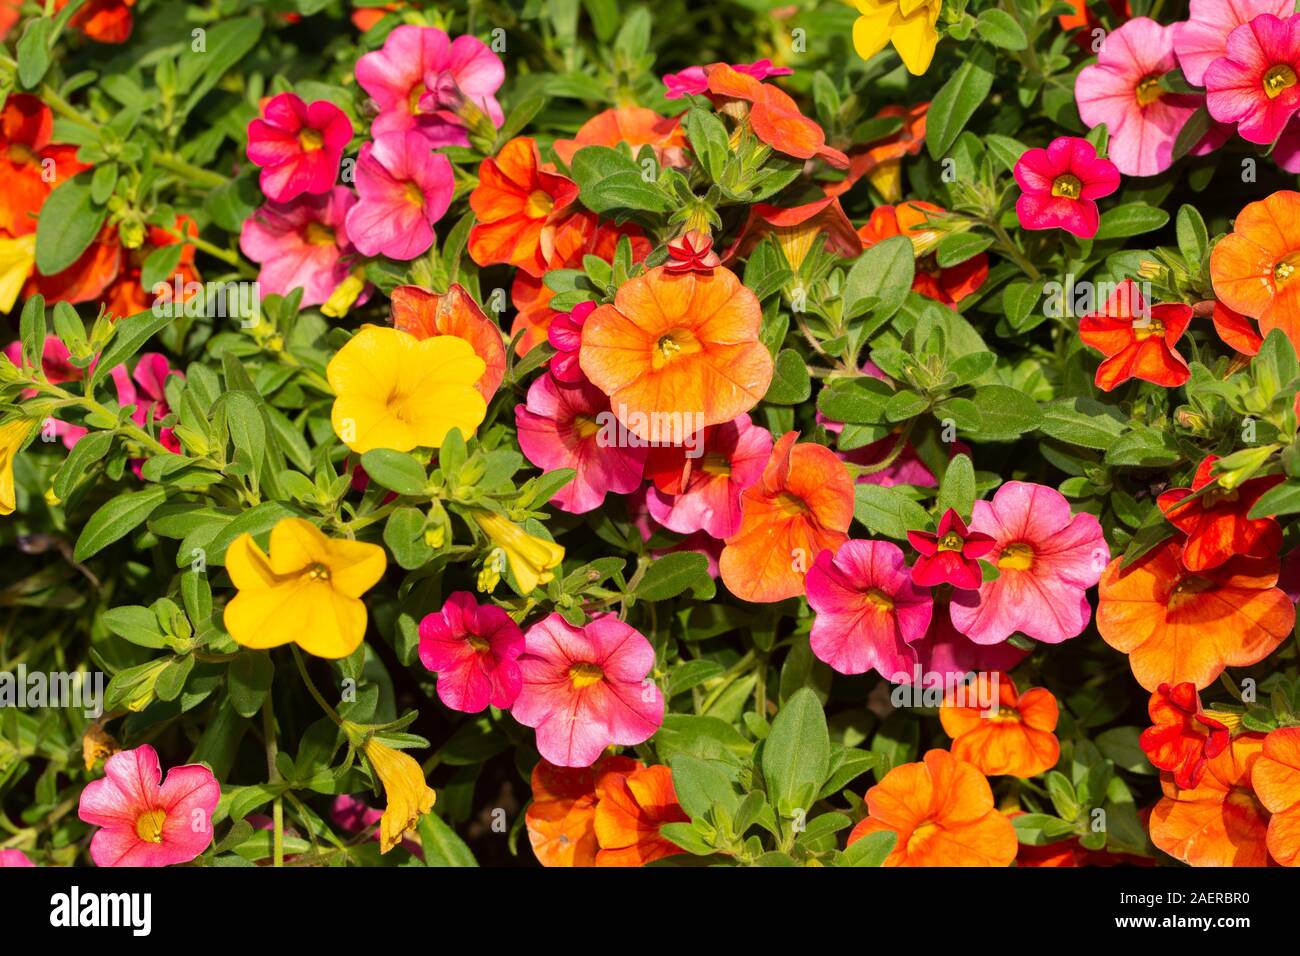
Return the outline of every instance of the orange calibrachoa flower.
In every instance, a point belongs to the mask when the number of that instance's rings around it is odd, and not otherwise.
[[[1107,392],[1133,378],[1166,387],[1182,386],[1190,379],[1190,370],[1186,360],[1174,347],[1189,326],[1193,313],[1191,307],[1181,303],[1166,303],[1146,306],[1137,283],[1126,279],[1110,295],[1103,309],[1080,319],[1079,334],[1082,341],[1103,353],[1105,358],[1096,371],[1095,385]]]
[[[518,137],[506,143],[495,157],[485,158],[480,167],[479,184],[470,195],[469,202],[476,219],[468,240],[468,251],[478,265],[511,264],[538,278],[544,274],[554,253],[556,232],[570,214],[569,208],[578,197],[578,184],[542,164],[535,141],[527,137]]]
[[[724,112],[746,120],[758,139],[778,152],[800,159],[809,159],[815,156],[840,169],[849,167],[848,156],[826,144],[825,133],[819,125],[800,111],[795,101],[776,86],[759,80],[724,63],[717,63],[705,68],[710,98],[721,105]]]
[[[731,271],[720,267],[707,274],[669,274],[662,265],[621,285],[612,304],[600,305],[583,325],[579,364],[589,380],[609,396],[612,410],[622,424],[641,439],[680,442],[700,427],[728,422],[754,407],[767,391],[773,372],[773,357],[759,339],[762,312],[756,296]]]
[[[1195,571],[1219,566],[1235,556],[1272,557],[1279,554],[1282,542],[1282,530],[1276,519],[1271,517],[1251,519],[1248,514],[1260,497],[1285,479],[1281,474],[1252,478],[1231,489],[1214,484],[1213,468],[1219,457],[1210,454],[1201,462],[1194,475],[1191,488],[1177,488],[1161,493],[1157,502],[1169,521],[1187,536],[1182,555],[1184,566]],[[1194,494],[1213,484],[1209,490],[1199,495]]]
[[[600,848],[595,831],[596,782],[606,772],[630,773],[642,765],[637,761],[626,757],[605,755],[588,768],[560,768],[543,759],[535,765],[531,775],[532,801],[525,815],[526,828],[535,854],[543,866],[593,866]]]
[[[924,145],[926,132],[926,117],[930,105],[928,101],[909,107],[889,104],[877,113],[875,119],[901,118],[902,126],[897,132],[863,149],[849,154],[849,174],[843,181],[825,186],[826,195],[839,196],[846,192],[865,175],[886,203],[895,203],[902,197],[901,162],[907,155],[918,155]]]
[[[53,112],[34,95],[19,93],[9,95],[0,113],[0,181],[5,184],[0,193],[0,230],[12,236],[20,236],[35,232],[37,214],[54,187],[88,167],[76,159],[77,146],[52,144]]]
[[[639,106],[624,106],[603,111],[585,122],[573,139],[556,139],[552,145],[556,155],[567,165],[572,165],[574,156],[580,148],[596,145],[611,147],[627,142],[635,156],[643,145],[651,145],[659,165],[682,167],[688,165],[686,154],[687,140],[678,118],[664,116],[650,109]]]
[[[804,574],[823,550],[836,550],[848,539],[847,532],[853,516],[854,502],[853,481],[845,466],[830,448],[814,443],[796,444],[798,432],[785,433],[775,444],[761,478],[741,494],[741,525],[736,534],[727,539],[719,561],[721,579],[736,597],[755,602],[774,602],[804,593]]]
[[[894,236],[905,235],[911,240],[917,261],[912,288],[921,295],[952,307],[980,288],[988,275],[988,259],[982,252],[956,265],[948,267],[938,267],[935,250],[942,234],[926,224],[931,217],[946,212],[941,207],[921,201],[911,201],[895,206],[880,206],[873,210],[867,223],[857,230],[865,249]]]
[[[677,801],[670,768],[660,765],[645,767],[639,765],[630,772],[606,772],[597,779],[594,827],[600,849],[595,858],[596,866],[642,866],[661,858],[686,852],[660,834],[660,828],[666,823],[689,822],[688,816]]]
[[[1001,775],[1031,777],[1054,767],[1060,755],[1059,743],[1054,733],[1059,715],[1056,698],[1045,688],[1033,688],[1020,695],[1009,675],[979,672],[971,685],[951,690],[941,707],[939,714],[944,731],[953,739],[951,750],[953,757],[970,763],[987,776]],[[997,695],[996,712],[987,712],[976,702],[990,699],[995,688]]]
[[[485,400],[490,400],[504,378],[506,362],[505,351],[499,327],[486,316],[470,294],[460,285],[453,283],[445,294],[437,294],[413,285],[398,286],[391,294],[391,318],[394,326],[420,340],[451,334],[468,342],[487,367],[475,386]]]
[[[766,204],[753,206],[737,241],[725,255],[727,261],[746,257],[767,234],[773,235],[793,270],[798,270],[818,239],[822,239],[827,250],[840,256],[854,258],[862,252],[862,242],[836,198],[828,197],[796,207],[784,208]]]
[[[69,25],[82,32],[88,37],[101,43],[122,44],[130,37],[133,25],[131,9],[137,0],[89,0],[70,18]],[[71,0],[56,0],[55,9],[62,10]]]
[[[1013,823],[995,808],[991,788],[983,775],[971,764],[957,759],[947,751],[934,749],[925,754],[922,762],[904,764],[891,769],[881,782],[867,791],[865,799],[869,815],[855,826],[847,840],[850,845],[868,834],[890,829],[898,835],[897,843],[882,865],[889,867],[964,866],[1008,866],[1017,857],[1018,841]]]
[[[1189,681],[1199,689],[1210,685],[1227,666],[1251,666],[1271,654],[1291,632],[1297,614],[1293,602],[1277,586],[1279,562],[1237,558],[1209,571],[1191,572],[1184,567],[1180,542],[1166,540],[1126,570],[1120,568],[1122,558],[1115,558],[1100,577],[1097,625],[1102,638],[1113,648],[1127,654],[1135,677],[1146,690],[1155,692],[1162,683],[1176,684]]]
[[[1300,349],[1300,240],[1300,192],[1280,190],[1261,200],[1247,204],[1234,220],[1232,232],[1214,247],[1210,261],[1210,272],[1216,298],[1235,312],[1257,319],[1261,334],[1266,337],[1273,328],[1281,328],[1295,348]]]
[[[74,304],[99,300],[117,277],[121,268],[122,248],[117,228],[106,223],[95,239],[73,264],[61,272],[48,276],[34,271],[25,290],[27,296],[38,293],[44,296],[47,302],[65,301]]]
[[[152,289],[144,289],[141,282],[144,263],[150,254],[158,249],[181,242],[183,237],[197,236],[197,228],[189,216],[177,215],[173,229],[156,226],[148,226],[144,243],[136,250],[123,250],[121,268],[116,278],[103,293],[103,303],[110,313],[118,317],[132,316],[151,308],[156,298]],[[184,287],[188,283],[201,281],[194,264],[195,248],[192,244],[184,243],[177,265],[165,281],[173,287],[169,295],[171,301],[185,302],[188,297]],[[179,280],[182,295],[177,299],[174,285]]]
[[[1238,352],[1251,356],[1257,354],[1262,344],[1263,340],[1253,323],[1245,317],[1220,302],[1215,301],[1213,305],[1211,316],[1214,329],[1224,343]]]
[[[1148,711],[1153,725],[1142,732],[1138,742],[1153,766],[1173,774],[1178,788],[1191,789],[1199,784],[1209,760],[1215,757],[1230,744],[1231,730],[1220,718],[1229,716],[1225,714],[1211,716],[1203,710],[1196,687],[1189,681],[1172,686],[1163,682],[1149,700]]]
[[[1164,795],[1154,807],[1148,824],[1153,843],[1162,851],[1191,866],[1229,866],[1252,867],[1268,865],[1266,842],[1269,814],[1251,787],[1251,772],[1262,751],[1264,735],[1249,733],[1234,738],[1226,749],[1208,762],[1200,784],[1193,788],[1180,788],[1170,773],[1161,773],[1161,783]]]
[[[1272,815],[1269,820],[1266,842],[1269,853],[1277,863],[1289,867],[1300,866],[1300,727],[1289,727],[1272,731],[1265,737],[1262,752],[1255,762],[1251,772],[1251,784],[1259,801]]]

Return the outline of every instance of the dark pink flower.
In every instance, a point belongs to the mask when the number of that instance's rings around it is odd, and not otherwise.
[[[1192,86],[1204,86],[1204,74],[1213,61],[1226,55],[1227,38],[1235,28],[1249,22],[1260,14],[1269,13],[1282,18],[1288,17],[1294,12],[1295,0],[1190,0],[1188,21],[1172,23],[1175,53],[1185,78]]]
[[[1118,190],[1120,175],[1114,163],[1098,157],[1094,145],[1079,137],[1058,137],[1045,148],[1027,149],[1014,168],[1015,179],[1023,191],[1017,202],[1016,209],[1021,227],[1032,230],[1059,228],[1085,239],[1093,238],[1099,226],[1099,214],[1096,201]]]
[[[995,541],[990,535],[970,531],[958,513],[950,507],[941,518],[936,532],[907,531],[907,539],[920,555],[911,569],[912,580],[918,585],[932,587],[945,583],[961,589],[977,589],[983,580],[979,560],[994,547]]]
[[[587,381],[579,365],[582,328],[587,318],[596,308],[596,302],[588,301],[577,304],[570,313],[556,315],[547,330],[547,340],[557,350],[549,361],[549,370],[556,380],[566,385],[577,385]]]
[[[426,669],[438,675],[437,690],[440,701],[451,709],[467,713],[478,713],[489,705],[501,709],[510,708],[518,694],[522,681],[517,659],[524,649],[524,634],[505,611],[494,605],[479,605],[469,592],[453,592],[447,599],[440,611],[424,617],[419,626],[419,656]]]
[[[921,676],[920,684],[924,686],[935,681],[946,686],[952,681],[964,678],[972,672],[1009,672],[1030,653],[1007,643],[988,645],[976,644],[953,627],[947,602],[936,600],[930,626],[925,635],[910,645],[917,655],[918,660],[912,671],[888,676],[893,683],[915,684],[918,669]]]
[[[31,868],[36,865],[21,851],[14,849],[4,849],[0,851],[0,868]]]
[[[265,106],[262,116],[251,121],[248,128],[247,154],[250,161],[262,168],[260,183],[263,193],[274,202],[287,202],[305,193],[325,194],[335,183],[343,154],[354,133],[351,122],[340,108],[325,100],[315,101],[309,105],[293,93],[286,92],[271,98]]]
[[[1237,132],[1247,141],[1258,144],[1271,144],[1278,138],[1300,105],[1300,18],[1294,17],[1284,20],[1270,14],[1261,14],[1246,24],[1236,27],[1228,37],[1225,56],[1214,61],[1205,71],[1204,80],[1207,91],[1207,106],[1212,117],[1219,122],[1237,124]]]
[[[347,233],[361,254],[367,256],[381,255],[398,260],[410,260],[426,252],[435,240],[434,226],[447,211],[454,191],[454,177],[450,162],[445,155],[431,151],[425,138],[416,132],[396,132],[381,135],[361,148],[356,169],[356,185],[358,200],[347,212]]]

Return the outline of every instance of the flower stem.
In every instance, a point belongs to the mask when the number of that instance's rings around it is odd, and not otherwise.
[[[281,777],[276,764],[278,749],[276,726],[272,703],[272,695],[268,692],[262,703],[262,720],[268,770],[268,783],[274,785],[281,782]],[[284,861],[283,834],[283,798],[278,793],[273,802],[273,866],[282,868]]]
[[[195,185],[216,188],[226,185],[229,181],[226,177],[214,172],[194,165],[170,153],[157,153],[152,158],[155,165],[185,178]]]

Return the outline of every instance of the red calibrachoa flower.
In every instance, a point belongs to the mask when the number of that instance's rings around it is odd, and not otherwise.
[[[1014,168],[1015,179],[1023,192],[1017,201],[1016,210],[1022,229],[1037,230],[1060,228],[1082,239],[1092,239],[1100,226],[1100,216],[1096,201],[1113,193],[1119,188],[1120,174],[1114,163],[1097,156],[1096,148],[1087,140],[1077,137],[1058,137],[1046,147],[1026,150]]]
[[[1249,479],[1236,488],[1229,489],[1216,484],[1212,470],[1219,457],[1210,454],[1200,463],[1193,478],[1192,487],[1171,489],[1158,496],[1158,504],[1170,522],[1188,537],[1183,547],[1182,561],[1188,570],[1195,571],[1218,567],[1235,556],[1272,557],[1279,553],[1282,541],[1281,526],[1273,517],[1251,519],[1248,514],[1263,494],[1283,481],[1283,475],[1272,475]]]
[[[1167,387],[1182,386],[1191,377],[1187,361],[1173,348],[1189,326],[1193,313],[1192,307],[1181,303],[1159,304],[1147,307],[1137,283],[1126,279],[1109,295],[1104,309],[1081,318],[1079,326],[1080,338],[1087,344],[1101,351],[1106,357],[1097,370],[1095,384],[1106,392],[1133,378]]]
[[[485,364],[486,368],[476,387],[485,400],[490,400],[504,378],[506,358],[500,330],[483,312],[470,294],[458,284],[453,283],[445,294],[437,294],[412,285],[399,286],[391,293],[391,317],[394,326],[421,339],[442,335],[452,335],[466,340]]]
[[[131,9],[137,0],[89,0],[70,18],[69,25],[85,34],[89,38],[102,43],[119,44],[127,41],[132,31],[133,23]],[[70,0],[56,0],[55,10],[60,11],[67,6]]]
[[[694,231],[689,231],[667,245],[669,257],[664,266],[665,272],[675,275],[690,272],[709,273],[719,266],[721,261],[717,253],[713,251],[711,236]]]
[[[1211,318],[1216,332],[1226,345],[1246,355],[1256,355],[1264,340],[1254,323],[1222,302],[1214,302]]]
[[[709,96],[726,110],[729,104],[747,104],[744,115],[757,138],[774,150],[799,159],[819,158],[836,168],[845,169],[849,166],[848,156],[827,145],[824,131],[817,123],[803,114],[794,100],[776,86],[763,82],[724,63],[717,63],[706,68]]]
[[[1251,784],[1260,803],[1271,813],[1265,842],[1272,858],[1283,866],[1300,866],[1300,727],[1287,727],[1271,731],[1264,740],[1262,752],[1251,770]]]
[[[0,111],[0,180],[5,184],[0,193],[0,230],[14,236],[32,233],[36,228],[36,217],[53,187],[89,167],[76,159],[77,146],[52,144],[53,115],[50,109],[33,95],[21,93],[10,95]]]
[[[977,589],[982,582],[982,570],[978,559],[984,557],[994,548],[996,541],[990,534],[970,531],[961,517],[954,509],[949,508],[940,519],[936,532],[907,531],[908,541],[920,555],[911,569],[912,580],[919,585],[932,587],[945,582],[961,589]]]
[[[1161,684],[1149,700],[1148,713],[1154,725],[1141,732],[1139,743],[1153,766],[1173,773],[1176,785],[1187,790],[1199,785],[1208,760],[1217,756],[1229,745],[1231,733],[1227,725],[1203,711],[1196,687],[1190,681],[1171,686],[1168,682]]]

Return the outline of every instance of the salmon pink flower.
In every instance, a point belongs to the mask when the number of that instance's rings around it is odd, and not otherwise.
[[[1098,519],[1089,513],[1072,514],[1067,500],[1055,488],[1011,480],[998,489],[991,501],[975,501],[970,530],[991,535],[996,541],[988,559],[998,567],[999,577],[981,584],[977,592],[956,592],[950,609],[956,629],[978,644],[999,644],[1017,631],[1044,643],[1059,643],[1081,634],[1092,613],[1085,591],[1097,582],[1110,555]]]
[[[1190,0],[1189,20],[1172,24],[1173,40],[1178,62],[1187,81],[1194,86],[1205,86],[1205,72],[1214,61],[1227,55],[1227,41],[1233,30],[1266,13],[1285,19],[1294,12],[1295,4],[1290,0]]]
[[[322,304],[350,274],[350,257],[355,251],[346,230],[346,215],[356,201],[355,193],[345,187],[337,186],[322,196],[306,195],[286,204],[268,202],[243,223],[240,239],[240,250],[250,259],[261,264],[258,279],[263,294],[287,295],[298,287],[304,290],[302,304],[304,308]]]
[[[939,267],[935,251],[942,234],[928,224],[929,218],[944,214],[942,207],[919,201],[912,201],[895,206],[881,206],[874,209],[867,223],[856,230],[864,248],[869,248],[889,238],[905,234],[912,242],[916,263],[912,287],[919,294],[953,308],[963,299],[980,288],[988,275],[988,257],[982,252],[953,266]]]
[[[923,761],[896,766],[876,785],[868,790],[864,799],[869,814],[854,827],[847,840],[849,845],[874,832],[891,831],[897,835],[895,846],[882,865],[889,867],[966,866],[1009,866],[1016,857],[1018,846],[1016,831],[1011,821],[996,809],[988,780],[972,765],[943,750],[933,749],[924,754]]]
[[[613,419],[606,396],[587,381],[570,386],[558,383],[552,374],[547,373],[535,379],[529,388],[526,405],[516,405],[515,415],[520,449],[529,461],[546,472],[572,467],[578,474],[551,499],[563,510],[573,513],[585,513],[600,506],[608,493],[627,494],[640,486],[648,448],[639,443],[633,446],[618,440],[611,427]]]
[[[1079,137],[1058,137],[1046,148],[1028,149],[1019,159],[1014,170],[1015,179],[1023,192],[1015,205],[1022,228],[1033,230],[1060,228],[1084,239],[1092,239],[1100,225],[1096,200],[1114,193],[1119,187],[1119,172],[1114,162],[1097,157],[1094,145]]]
[[[1190,370],[1185,359],[1174,347],[1191,322],[1193,311],[1190,306],[1180,303],[1159,304],[1148,307],[1137,284],[1130,279],[1120,283],[1110,295],[1103,310],[1080,318],[1079,333],[1082,341],[1102,352],[1106,357],[1096,371],[1095,384],[1106,392],[1133,378],[1166,387],[1182,386],[1190,377]]]
[[[309,105],[293,93],[286,92],[271,98],[263,108],[262,115],[249,123],[247,153],[249,160],[261,168],[260,183],[263,193],[274,202],[287,202],[305,193],[320,194],[328,192],[336,180],[342,155],[353,135],[351,122],[339,107],[325,100],[315,101]]]
[[[1189,572],[1183,565],[1181,544],[1170,538],[1125,570],[1117,557],[1107,568],[1100,582],[1097,625],[1101,637],[1112,647],[1127,655],[1136,680],[1147,690],[1155,692],[1162,683],[1177,684],[1190,681],[1197,689],[1208,687],[1227,667],[1250,666],[1268,657],[1290,634],[1296,619],[1295,605],[1277,585],[1278,562],[1239,557],[1207,571]]]
[[[1264,739],[1262,751],[1251,769],[1251,786],[1263,807],[1271,813],[1266,836],[1266,845],[1272,858],[1279,864],[1292,867],[1300,865],[1300,727],[1287,727],[1271,731]]]
[[[932,615],[932,600],[928,591],[916,587],[909,577],[901,548],[887,541],[848,540],[833,553],[826,549],[817,556],[805,579],[808,602],[816,615],[809,638],[813,653],[840,674],[861,674],[873,669],[886,677],[911,671],[918,658],[909,644],[925,635]]]
[[[1281,19],[1268,13],[1254,17],[1250,22],[1234,28],[1228,36],[1225,55],[1211,63],[1204,73],[1208,110],[1213,118],[1222,123],[1237,123],[1237,133],[1251,143],[1270,144],[1276,140],[1300,106],[1300,18]]]
[[[92,837],[89,853],[97,866],[167,866],[191,861],[200,855],[213,841],[212,815],[220,798],[220,787],[211,770],[201,765],[174,766],[163,781],[157,752],[149,744],[111,755],[104,763],[105,777],[88,783],[82,792],[78,810],[81,821],[101,828]]]
[[[418,340],[444,335],[456,336],[468,342],[487,368],[475,386],[485,400],[491,400],[504,377],[506,362],[505,351],[499,326],[487,317],[470,294],[460,284],[452,283],[445,294],[437,294],[413,285],[398,286],[391,294],[391,317],[394,327],[412,335]]]
[[[827,447],[812,443],[796,444],[798,432],[788,432],[776,441],[760,480],[742,492],[740,528],[727,540],[719,562],[720,576],[733,595],[752,602],[775,602],[804,593],[804,574],[823,550],[836,551],[846,540],[854,509],[853,483],[845,466]]]
[[[720,264],[720,257],[713,251],[711,236],[693,231],[689,231],[668,245],[668,260],[665,264],[665,271],[673,275],[689,272],[709,273]]]
[[[938,712],[943,729],[953,740],[951,751],[954,758],[969,762],[986,776],[1005,775],[1026,778],[1045,772],[1055,766],[1060,756],[1060,746],[1054,732],[1059,718],[1057,699],[1045,688],[1033,688],[1020,694],[1009,675],[978,673],[970,686],[951,690]],[[995,699],[995,706],[987,711],[968,702]]]
[[[0,113],[0,179],[5,187],[0,193],[0,230],[12,238],[35,233],[38,213],[57,182],[63,182],[88,167],[76,159],[77,146],[52,144],[53,114],[49,107],[32,94],[16,93],[7,97]]]
[[[1210,455],[1203,459],[1194,475],[1191,488],[1175,488],[1160,494],[1158,504],[1170,522],[1188,537],[1182,547],[1182,562],[1189,571],[1199,571],[1219,566],[1236,556],[1273,558],[1281,552],[1282,534],[1280,523],[1273,517],[1250,518],[1249,513],[1259,499],[1268,491],[1284,481],[1284,475],[1272,475],[1252,478],[1231,489],[1218,484],[1212,470],[1219,456]],[[1203,494],[1195,494],[1209,487]]]
[[[560,766],[583,767],[592,765],[610,745],[634,746],[650,738],[663,723],[664,697],[648,677],[655,664],[655,650],[642,634],[610,614],[598,615],[581,628],[569,624],[557,613],[552,613],[525,632],[526,648],[519,661],[524,683],[510,713],[523,725],[536,728],[537,749],[545,759]]]
[[[1193,789],[1199,785],[1208,761],[1219,755],[1230,743],[1231,731],[1224,723],[1202,710],[1199,694],[1194,684],[1187,682],[1171,685],[1167,682],[1160,684],[1148,703],[1148,712],[1153,725],[1140,733],[1139,744],[1154,767],[1173,773],[1176,785],[1183,789]]]
[[[575,155],[582,148],[595,145],[613,147],[626,143],[635,157],[642,147],[648,145],[652,147],[657,163],[661,166],[684,167],[689,164],[686,136],[677,118],[663,116],[648,108],[637,106],[622,106],[599,113],[581,125],[574,139],[556,139],[553,144],[554,152],[565,165],[571,166]]]
[[[531,774],[532,799],[525,814],[526,829],[536,857],[545,867],[594,867],[600,847],[595,831],[595,814],[597,798],[597,781],[607,774],[624,776],[644,767],[640,762],[628,757],[605,755],[589,766],[574,768],[555,765],[542,758],[535,764]]]
[[[920,555],[910,570],[912,581],[923,587],[933,587],[946,582],[959,589],[978,589],[982,582],[982,570],[978,559],[989,553],[995,547],[996,541],[988,534],[970,531],[958,513],[949,507],[940,520],[936,532],[907,531],[907,540]]]
[[[703,531],[716,539],[728,538],[739,529],[741,517],[740,501],[742,492],[758,481],[769,459],[773,443],[770,432],[754,424],[746,413],[732,421],[705,429],[691,452],[681,446],[656,446],[650,449],[646,464],[646,474],[653,481],[645,499],[649,514],[664,527],[681,534]]]
[[[574,306],[571,312],[557,316],[550,324],[547,330],[547,341],[557,350],[549,361],[549,368],[556,381],[566,385],[576,385],[587,382],[579,364],[582,327],[596,307],[596,303],[588,301]]]
[[[1281,190],[1244,207],[1233,222],[1233,231],[1215,245],[1210,258],[1210,270],[1215,296],[1227,307],[1241,314],[1258,320],[1260,334],[1265,337],[1275,328],[1281,328],[1294,347],[1300,347],[1300,281],[1292,281],[1300,267],[1300,192]]]
[[[452,709],[466,713],[478,713],[490,705],[505,710],[513,704],[523,683],[517,659],[524,649],[524,636],[518,625],[499,607],[489,604],[480,606],[469,592],[452,592],[439,612],[426,615],[419,624],[419,659],[426,669],[437,674],[437,693],[443,704]]]
[[[607,772],[597,778],[594,829],[600,849],[595,858],[595,866],[644,866],[656,860],[686,852],[661,834],[661,828],[668,823],[689,823],[690,819],[678,802],[670,768],[660,765],[647,767],[639,766],[629,773]]]
[[[416,131],[427,139],[429,147],[469,145],[466,128],[474,112],[484,114],[497,129],[505,120],[495,94],[504,80],[504,65],[485,43],[472,36],[461,36],[452,41],[441,29],[402,24],[389,33],[381,49],[361,56],[355,68],[356,81],[377,104],[380,112],[372,126],[372,137],[394,132]],[[467,103],[474,107],[473,113],[465,108]]]
[[[359,252],[367,256],[381,255],[398,260],[411,260],[428,250],[435,239],[434,226],[447,211],[454,189],[454,178],[450,162],[444,155],[430,151],[426,140],[416,132],[384,134],[362,146],[355,171],[358,200],[347,213],[347,230]]]
[[[779,153],[799,159],[819,158],[835,168],[844,169],[848,167],[848,158],[842,152],[827,145],[824,131],[817,123],[803,114],[794,100],[777,87],[719,62],[706,68],[709,97],[725,109],[734,108],[738,112],[743,111],[750,128],[760,141]]]

